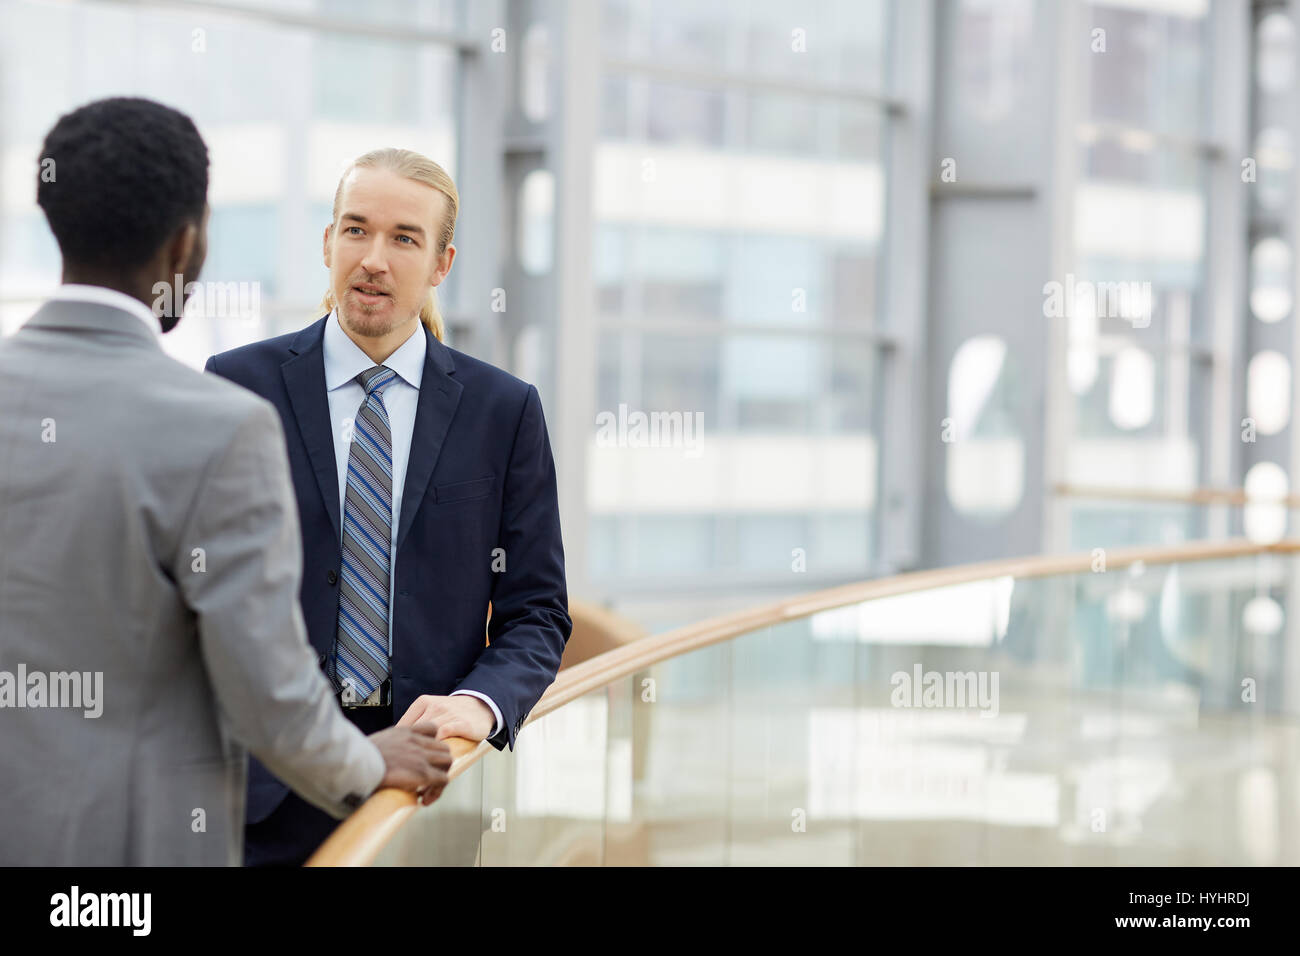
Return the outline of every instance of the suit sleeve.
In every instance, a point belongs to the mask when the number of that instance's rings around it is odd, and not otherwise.
[[[335,817],[345,817],[354,801],[369,795],[384,777],[385,765],[379,750],[342,715],[308,645],[300,606],[301,550],[299,528],[280,421],[270,405],[259,400],[222,455],[209,467],[201,483],[172,570],[197,621],[201,650],[223,717],[233,734],[278,777],[307,800]],[[203,548],[201,563],[193,550]]]
[[[499,544],[505,551],[505,570],[494,575],[491,616],[488,629],[489,644],[458,688],[486,694],[500,708],[504,726],[488,741],[499,750],[513,744],[525,718],[555,677],[572,627],[568,609],[555,468],[540,399],[536,389],[530,385],[517,426],[504,484]]]

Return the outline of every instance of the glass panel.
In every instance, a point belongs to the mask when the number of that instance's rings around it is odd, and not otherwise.
[[[696,865],[1296,865],[1300,807],[1284,796],[1296,786],[1300,681],[1287,662],[1300,558],[1274,553],[1162,565],[1122,564],[1099,549],[1088,572],[1037,578],[996,577],[867,601],[766,626],[653,666],[586,695],[525,728],[514,754],[492,752],[447,789],[439,804],[417,811],[384,852],[381,863],[452,863],[474,858],[471,845],[482,832],[481,865],[561,864]]]
[[[364,9],[364,15],[353,0],[223,0],[226,5],[241,6],[264,11],[268,9],[285,14],[309,16],[340,23],[360,23],[370,26],[380,25],[399,28],[450,29],[457,25],[464,0],[368,0]],[[190,0],[200,4],[204,0]]]
[[[553,865],[600,865],[604,863],[603,835],[606,824],[606,791],[609,773],[607,719],[610,695],[626,691],[626,680],[580,698],[525,727],[516,740],[513,758],[483,761],[492,764],[484,773],[483,834],[483,866]],[[619,765],[620,778],[626,776],[626,767]]]
[[[1089,550],[1104,541],[1111,547],[1174,545],[1187,541],[1206,538],[1214,515],[1230,509],[1226,506],[1206,506],[1166,502],[1125,502],[1121,501],[1079,502],[1072,500],[1068,504],[1070,527],[1067,551]]]
[[[800,337],[772,334],[717,334],[703,328],[696,334],[605,331],[599,349],[596,422],[588,457],[590,572],[601,579],[660,577],[662,587],[681,576],[709,572],[757,575],[788,573],[801,552],[809,570],[858,576],[868,568],[879,471],[876,437],[872,432],[878,350],[873,343],[849,336]],[[826,531],[829,518],[841,523],[835,531]]]
[[[1209,0],[1108,0],[1089,4],[1083,15],[1089,28],[1083,60],[1087,74],[1079,124],[1080,180],[1075,190],[1072,223],[1075,261],[1071,272],[1045,286],[1045,316],[1063,320],[1067,330],[1065,399],[1068,404],[1065,481],[1083,485],[1186,489],[1202,483],[1207,466],[1215,337],[1206,291],[1210,160],[1198,143],[1208,130],[1210,61]],[[1144,516],[1138,507],[1086,505],[1071,516],[1074,540],[1085,540],[1090,522],[1151,540],[1184,533],[1201,524],[1205,516],[1168,507]]]
[[[211,353],[300,327],[310,320],[327,282],[319,245],[340,173],[346,162],[374,146],[399,144],[428,154],[455,175],[456,135],[453,105],[456,52],[445,45],[353,36],[341,31],[275,24],[243,13],[146,8],[133,5],[7,3],[0,39],[0,114],[4,114],[3,154],[30,158],[33,187],[40,144],[56,117],[92,100],[113,95],[145,95],[190,114],[207,143],[211,161],[209,251],[202,281],[252,291],[259,309],[251,322],[244,313],[187,318],[163,343],[172,356],[200,368]],[[13,189],[0,194],[0,288],[13,309],[0,300],[0,332],[12,331],[58,283],[58,253],[34,201],[35,188]],[[460,4],[387,0],[364,7],[366,23],[434,29],[449,27]],[[358,6],[345,0],[304,4],[279,2],[278,9],[334,22],[358,19]]]
[[[1198,440],[1207,422],[1210,397],[1210,367],[1183,354],[1152,355],[1132,347],[1121,347],[1114,354],[1092,355],[1095,371],[1092,382],[1076,398],[1075,436],[1069,447],[1066,464],[1066,481],[1078,484],[1126,488],[1189,489],[1201,484],[1206,450]]]
[[[1218,540],[1243,537],[1255,543],[1270,543],[1284,536],[1294,506],[1286,502],[1287,484],[1285,473],[1273,462],[1259,462],[1246,474],[1249,480],[1244,489],[1250,500],[1248,504],[1220,501],[1190,503],[1137,497],[1126,500],[1124,491],[1099,497],[1084,487],[1062,496],[1068,516],[1070,534],[1065,550],[1076,552],[1095,549],[1100,541],[1112,548],[1144,546],[1173,546],[1186,542],[1210,538]]]
[[[1190,341],[1209,344],[1208,315],[1201,299],[1207,228],[1206,204],[1207,164],[1191,150],[1162,148],[1133,135],[1119,138],[1101,135],[1084,140],[1085,171],[1075,197],[1074,238],[1079,259],[1078,270],[1053,287],[1059,298],[1047,297],[1049,309],[1059,303],[1064,311],[1045,314],[1066,314],[1081,321],[1096,322],[1102,332],[1126,331],[1150,337],[1165,331],[1179,333]]]
[[[871,328],[876,324],[878,287],[881,280],[880,250],[875,244],[825,238],[739,233],[648,225],[605,223],[596,228],[593,270],[599,313],[608,321],[666,321],[676,323],[816,327]]]
[[[727,642],[652,666],[635,680],[637,715],[641,718],[634,741],[635,750],[644,752],[644,776],[634,787],[633,816],[646,824],[647,863],[651,865],[724,865],[728,862],[729,802],[729,759],[735,742],[726,729],[731,702],[730,687],[733,648]]]
[[[888,52],[885,43],[887,0],[835,0],[795,6],[780,0],[723,0],[702,4],[688,0],[603,0],[601,12],[603,46],[612,57],[647,60],[667,66],[729,72],[743,72],[795,81],[819,82],[872,91],[883,89]]]
[[[1200,131],[1207,109],[1204,85],[1209,75],[1206,36],[1209,0],[1182,0],[1150,2],[1123,1],[1114,3],[1096,2],[1089,5],[1084,17],[1089,29],[1089,52],[1083,59],[1089,74],[1088,92],[1093,115],[1110,121],[1143,128],[1190,133]]]
[[[732,641],[729,791],[730,836],[729,866],[852,865],[856,862],[853,822],[834,812],[845,796],[854,754],[838,730],[834,715],[856,711],[860,686],[855,675],[859,646],[853,642],[819,640],[812,628],[814,619],[805,618],[752,632]]]
[[[409,817],[396,838],[385,844],[374,862],[375,866],[465,866],[492,865],[491,859],[480,858],[480,839],[485,822],[485,778],[500,766],[480,759],[464,773],[449,783],[437,801],[431,807],[420,807]],[[504,763],[507,768],[513,767],[513,763]]]
[[[887,68],[885,0],[837,0],[795,8],[768,0],[709,3],[603,0],[600,20],[605,54],[597,98],[599,140],[594,154],[592,267],[600,331],[597,365],[598,415],[619,425],[617,436],[598,434],[587,456],[589,573],[613,594],[628,586],[665,595],[679,580],[705,591],[787,578],[798,561],[825,574],[866,574],[874,554],[872,528],[879,470],[875,415],[885,346],[869,333],[889,325],[882,313],[888,105],[870,94],[883,92]],[[672,448],[636,445],[622,418],[657,411],[702,415],[704,441],[687,456]],[[780,82],[730,83],[720,73]]]
[[[555,182],[554,175],[550,170],[537,169],[528,173],[523,179],[519,189],[517,205],[518,220],[516,242],[520,264],[527,274],[535,276],[548,274],[553,264]]]

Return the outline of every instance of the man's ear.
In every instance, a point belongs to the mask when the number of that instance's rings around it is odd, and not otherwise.
[[[331,268],[331,246],[330,241],[332,230],[332,224],[325,226],[323,238],[323,258],[324,264],[327,268]]]
[[[197,225],[192,222],[187,222],[184,226],[177,230],[169,245],[167,259],[168,275],[168,282],[177,274],[184,274],[189,266],[194,255],[199,233]],[[186,276],[186,281],[194,281],[197,276]]]
[[[445,279],[451,268],[457,251],[454,244],[448,244],[446,251],[435,260],[435,268],[430,277],[430,283],[432,287],[436,287]]]

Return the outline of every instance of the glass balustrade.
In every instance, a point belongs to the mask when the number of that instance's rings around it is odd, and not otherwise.
[[[415,811],[373,861],[380,865],[1079,865],[1300,864],[1300,660],[1288,610],[1300,581],[1300,556],[1266,551],[1210,560],[1107,566],[1099,554],[1088,571],[1037,577],[996,576],[801,613],[796,605],[786,619],[651,664],[559,706],[524,728],[513,753],[490,751],[450,784],[437,804]]]

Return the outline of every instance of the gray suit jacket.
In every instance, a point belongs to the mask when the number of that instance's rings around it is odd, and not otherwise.
[[[240,863],[247,748],[306,799],[339,818],[379,784],[385,765],[377,748],[343,716],[306,640],[298,597],[301,560],[298,520],[279,417],[269,403],[217,377],[204,375],[169,358],[139,318],[107,305],[52,301],[0,347],[0,864],[152,865]]]

